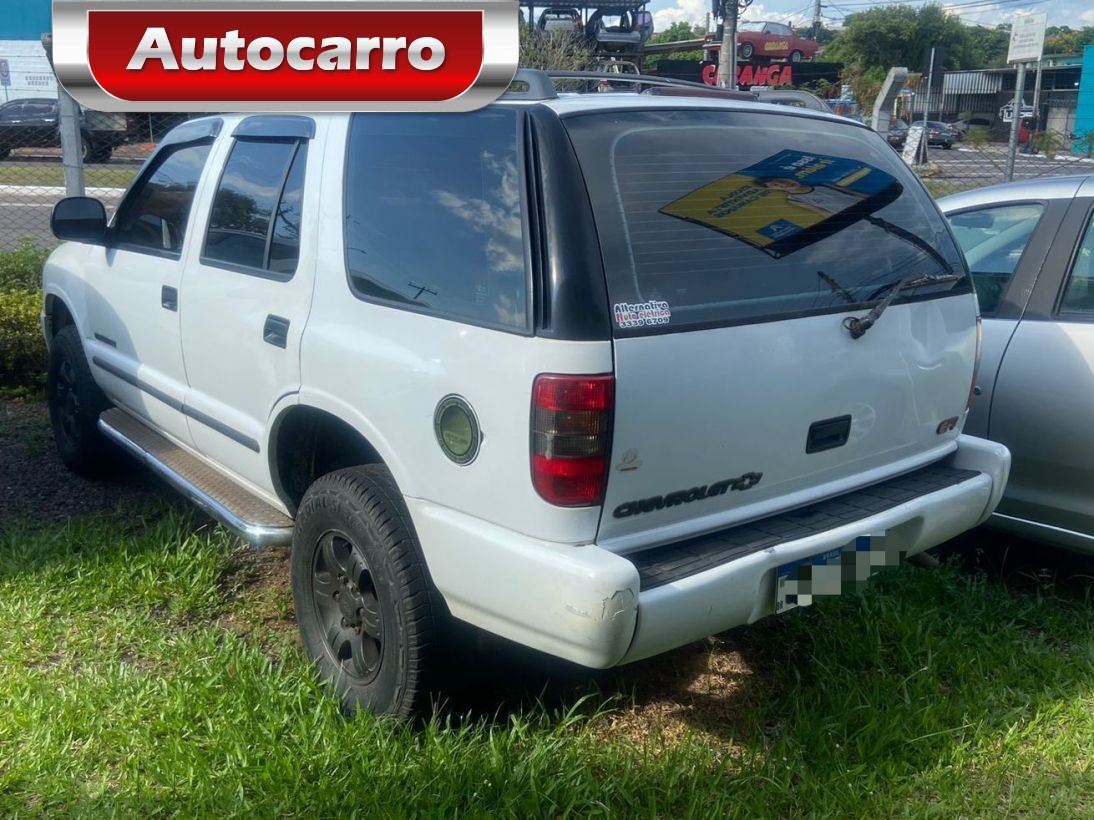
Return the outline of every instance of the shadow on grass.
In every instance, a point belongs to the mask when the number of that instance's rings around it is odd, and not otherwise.
[[[1005,743],[1013,730],[1058,710],[1091,703],[1094,692],[1094,581],[1089,560],[1022,542],[999,544],[995,533],[977,532],[945,548],[945,564],[935,569],[906,567],[875,579],[870,589],[738,629],[620,669],[594,673],[494,639],[481,639],[478,653],[465,661],[476,673],[448,696],[449,714],[497,722],[538,704],[563,712],[584,701],[605,741],[627,738],[640,747],[661,748],[696,739],[730,757],[768,760],[769,777],[785,777],[787,789],[793,786],[795,766],[818,767],[828,788],[849,788],[855,782],[872,782],[876,790],[946,764],[968,751]]]

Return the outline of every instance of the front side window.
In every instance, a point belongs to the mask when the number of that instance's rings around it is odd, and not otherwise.
[[[522,191],[516,111],[503,109],[488,109],[466,114],[405,114],[355,115],[350,130],[345,187],[345,238],[350,285],[357,296],[447,317],[507,329],[526,329],[528,321],[528,293],[523,230]]]
[[[855,125],[782,113],[683,109],[572,115],[564,120],[577,152],[594,209],[617,335],[633,335],[801,317],[808,314],[858,308],[881,298],[893,286],[910,277],[925,283],[902,291],[898,299],[930,298],[969,291],[961,257],[939,212],[896,153],[874,133]],[[936,284],[923,277],[947,277],[961,275]]]
[[[155,160],[150,170],[139,180],[121,205],[115,224],[114,240],[117,244],[137,249],[153,251],[177,258],[180,253],[190,211],[203,168],[212,142],[200,142],[165,149]]]
[[[204,261],[264,270],[290,275],[295,272],[299,246],[300,200],[302,195],[305,148],[295,140],[238,140],[233,146],[225,166],[212,207],[203,256]]]
[[[1074,259],[1060,310],[1061,314],[1079,314],[1087,318],[1094,316],[1094,215],[1092,215]]]
[[[1003,295],[1016,270],[1022,255],[1044,211],[1044,206],[1039,203],[1024,203],[991,207],[954,214],[948,217],[955,236],[965,255],[975,286],[982,315],[989,317],[997,313]]]

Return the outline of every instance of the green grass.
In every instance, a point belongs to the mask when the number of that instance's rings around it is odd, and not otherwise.
[[[1073,579],[1065,589],[1046,576],[1009,585],[984,572],[908,567],[877,579],[868,590],[763,622],[691,649],[651,660],[535,704],[504,711],[502,701],[470,718],[445,711],[424,727],[410,728],[371,719],[344,720],[314,682],[287,623],[292,609],[276,554],[265,573],[222,532],[196,528],[195,519],[180,507],[152,505],[145,510],[71,521],[62,527],[14,523],[0,538],[0,815],[369,816],[804,816],[1093,816],[1094,810],[1094,608],[1090,578]],[[520,702],[519,688],[494,681],[505,701]]]
[[[3,161],[0,165],[0,185],[8,185],[54,187],[64,186],[63,170],[60,163],[27,163],[15,164]],[[90,187],[126,188],[140,166],[133,164],[120,164],[96,166],[85,168],[85,185]]]

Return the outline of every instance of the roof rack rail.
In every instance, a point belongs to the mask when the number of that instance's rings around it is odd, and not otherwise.
[[[684,92],[689,89],[694,90],[696,95],[707,96],[715,95],[754,100],[754,96],[748,93],[719,88],[700,82],[648,75],[619,73],[603,71],[548,71],[536,69],[518,69],[513,78],[513,84],[526,84],[527,90],[508,90],[503,95],[503,99],[544,100],[555,99],[559,96],[555,86],[555,80],[582,80],[592,83],[608,82],[612,84],[624,83],[652,88],[672,88]]]

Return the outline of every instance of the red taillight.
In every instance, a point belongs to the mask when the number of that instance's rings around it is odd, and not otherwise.
[[[602,503],[608,472],[611,425],[614,403],[614,377],[610,375],[582,376],[544,374],[536,377],[533,387],[531,461],[533,486],[542,498],[556,506],[590,506]]]

